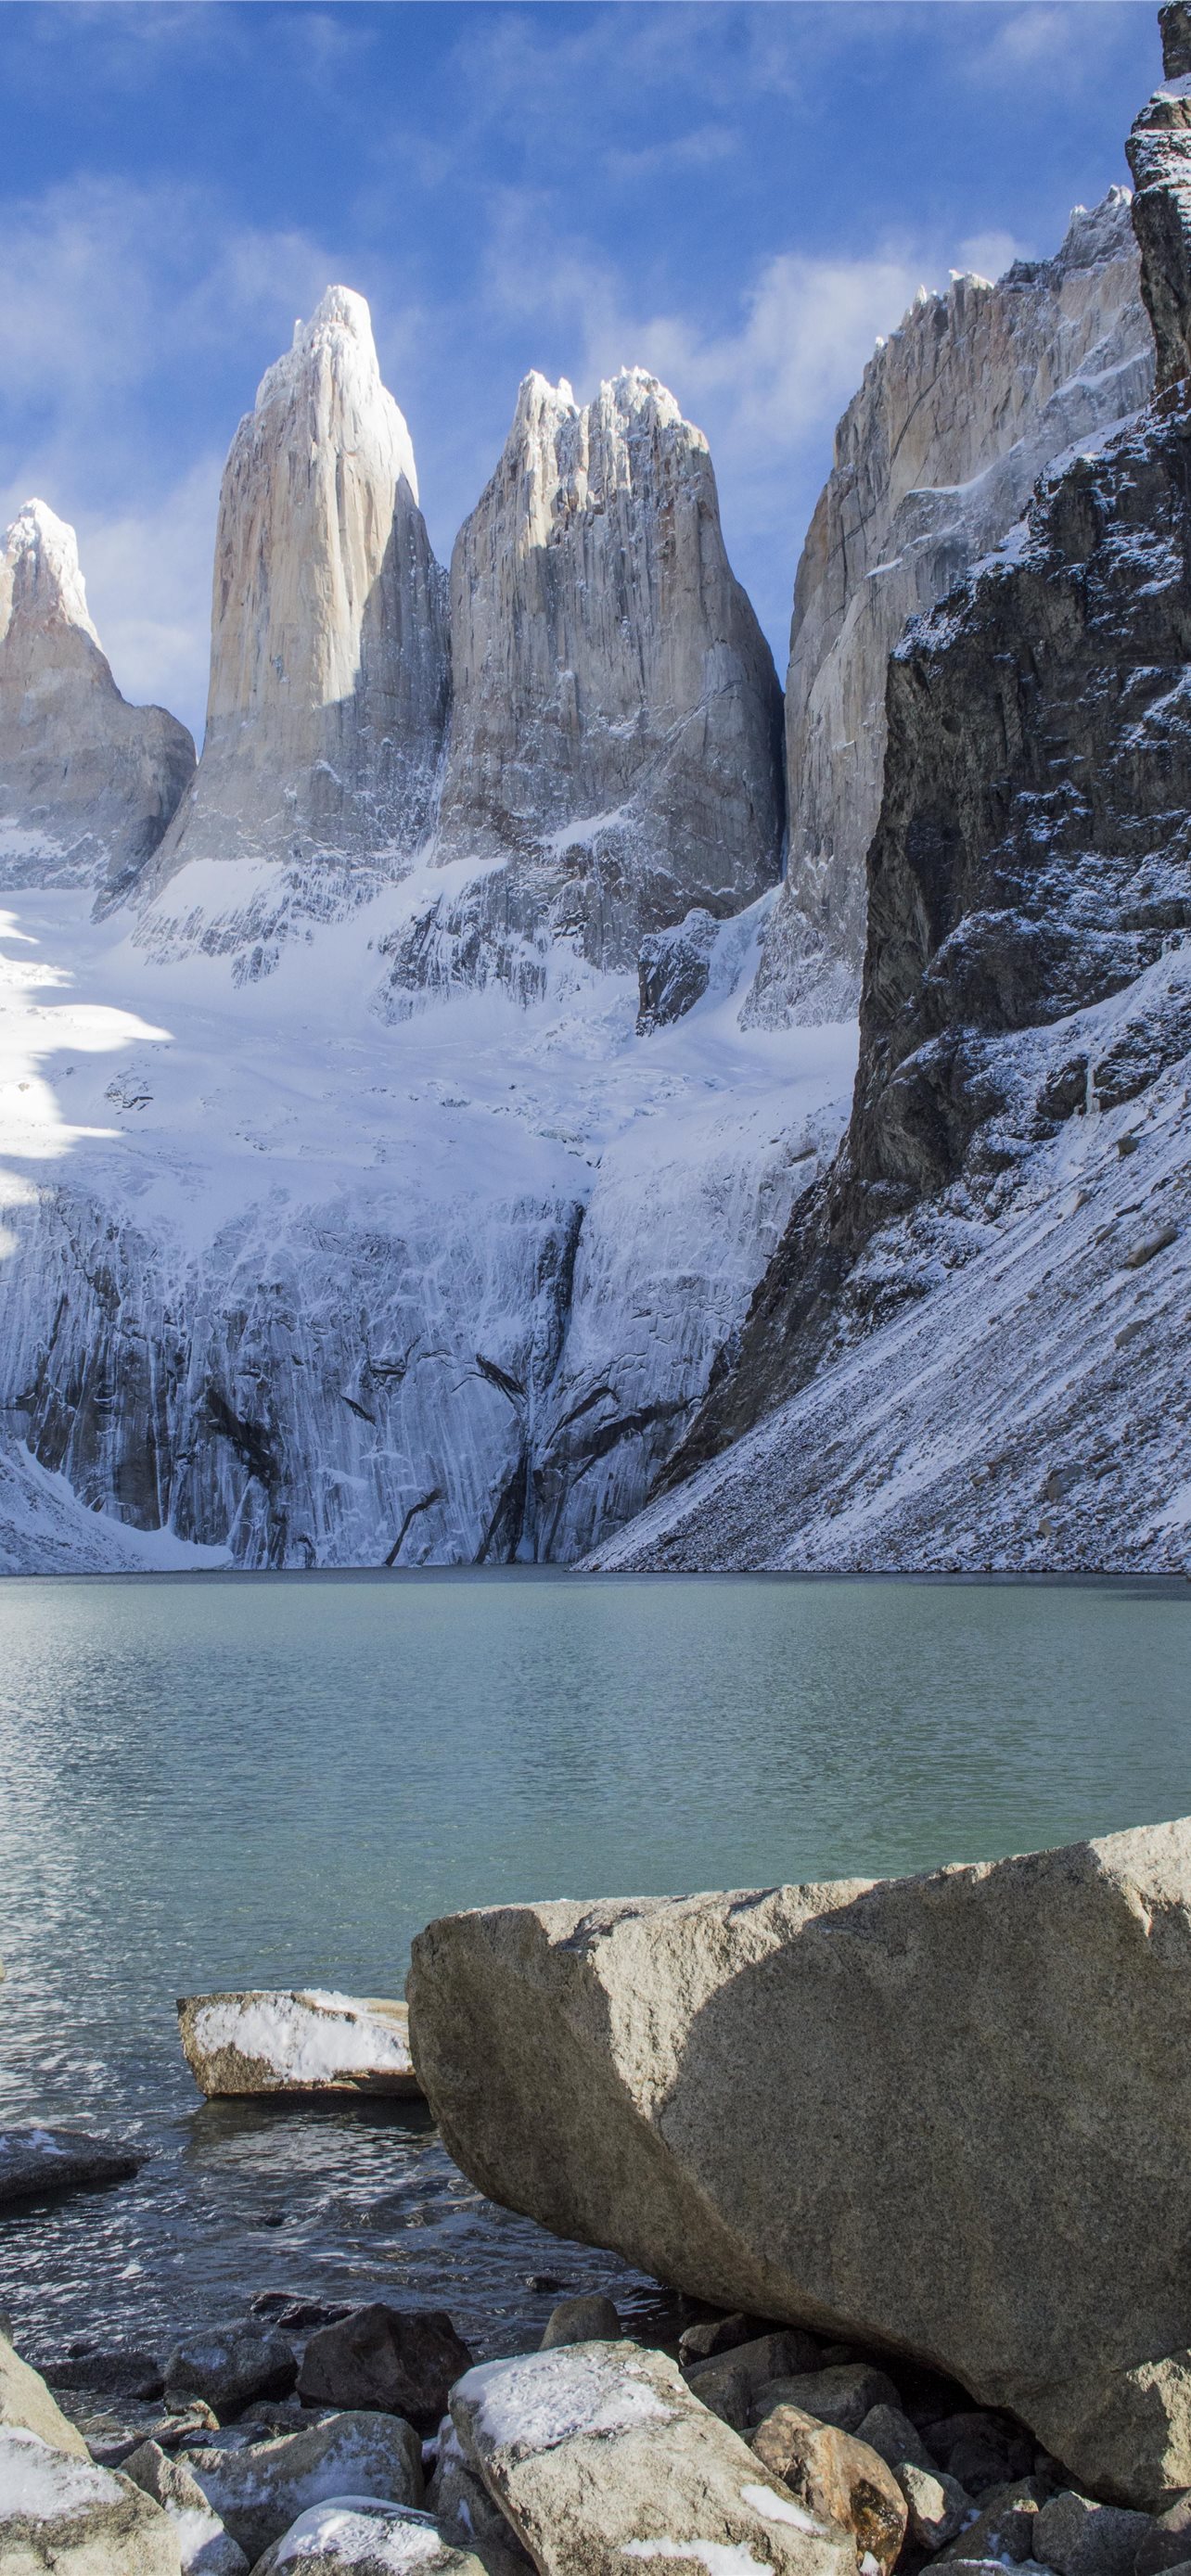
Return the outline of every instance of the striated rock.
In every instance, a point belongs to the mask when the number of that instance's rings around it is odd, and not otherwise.
[[[430,2516],[396,2504],[346,2496],[313,2507],[299,2517],[288,2532],[259,2560],[255,2576],[279,2576],[283,2569],[299,2568],[302,2576],[485,2576],[482,2566],[475,2554],[448,2544]]]
[[[40,2374],[18,2355],[8,2334],[0,2332],[0,2431],[28,2433],[53,2448],[78,2457],[88,2458],[88,2446],[83,2436],[63,2412]]]
[[[235,951],[240,979],[268,971],[287,929],[300,920],[332,918],[401,868],[428,828],[449,692],[446,585],[421,516],[413,451],[405,420],[381,382],[367,303],[348,288],[330,286],[309,323],[295,325],[293,348],[267,371],[231,446],[221,489],[213,591],[211,672],[204,746],[194,786],[158,856],[150,883],[157,897],[137,936],[155,954],[190,946]],[[208,879],[169,883],[195,861],[234,862],[223,896]]]
[[[421,2445],[411,2426],[392,2416],[345,2411],[308,2430],[252,2445],[191,2450],[186,2465],[208,2501],[253,2565],[268,2547],[283,2536],[301,2514],[330,2499],[372,2497],[405,2505],[422,2505]]]
[[[702,908],[719,920],[741,909],[776,879],[783,827],[779,690],[766,641],[726,558],[708,444],[653,376],[631,369],[604,384],[586,407],[536,373],[525,379],[499,468],[456,540],[451,569],[452,712],[437,854],[490,863],[462,897],[445,894],[418,928],[419,958],[394,951],[390,971],[396,1007],[410,990],[500,977],[524,998],[542,987],[544,947],[561,938],[598,966],[634,968],[642,938]]]
[[[471,2366],[472,2355],[445,2312],[404,2310],[376,2301],[313,2333],[306,2346],[297,2385],[303,2401],[347,2408],[378,2408],[403,2416],[426,2432],[432,2431],[444,2413],[452,2383]]]
[[[0,2207],[19,2200],[56,2192],[105,2187],[136,2175],[144,2158],[124,2147],[83,2132],[38,2126],[0,2131]]]
[[[1191,2477],[1191,2310],[1168,2244],[1181,2222],[1178,2158],[1155,2153],[1154,2138],[1178,2135],[1177,2076],[1191,1945],[1191,1824],[1183,1821],[1021,1858],[872,1886],[858,1882],[679,1900],[494,1908],[436,1922],[415,1940],[409,1987],[415,2053],[448,2149],[480,2188],[569,2237],[603,2243],[688,2292],[924,2355],[989,2404],[1011,2408],[1071,2470],[1107,2495],[1149,2508],[1169,2501]],[[1029,2033],[1029,2120],[1022,2119],[1023,2033]],[[933,2071],[928,2118],[917,2072],[929,2054]],[[939,2040],[946,2030],[965,2034],[952,2058]]]
[[[467,2374],[452,2393],[452,2416],[465,2452],[508,2515],[542,2576],[621,2576],[626,2560],[665,2559],[705,2576],[710,2568],[749,2564],[801,2576],[850,2576],[856,2558],[852,2542],[796,2502],[734,2433],[698,2405],[668,2357],[627,2343],[593,2344],[486,2365]]]
[[[169,2355],[165,2368],[165,2386],[168,2399],[201,2399],[225,2420],[256,2399],[284,2396],[296,2384],[297,2364],[293,2351],[282,2336],[264,2327],[245,2326],[222,2332],[214,2331],[179,2343]]]
[[[883,2461],[861,2441],[816,2419],[792,2403],[780,2402],[768,2410],[749,2440],[755,2455],[817,2519],[852,2533],[859,2559],[870,2559],[882,2572],[893,2569],[907,2528],[908,2508],[897,2479]]]
[[[176,2526],[157,2504],[134,2485],[107,2470],[47,2445],[32,2431],[0,2429],[0,2567],[10,2576],[112,2576],[181,2576],[181,2553]]]
[[[898,330],[878,347],[836,432],[834,466],[814,513],[796,576],[786,706],[786,744],[790,797],[788,868],[746,1013],[758,1023],[842,1017],[855,1007],[866,936],[865,856],[879,815],[886,734],[884,705],[887,659],[908,618],[931,608],[1018,521],[1038,476],[1053,457],[1140,408],[1153,382],[1153,348],[1142,303],[1127,192],[1114,188],[1096,209],[1076,208],[1062,248],[1049,262],[1016,262],[995,285],[973,275],[955,276],[945,294],[920,293]]]
[[[247,2576],[248,2560],[208,2503],[200,2487],[181,2460],[168,2456],[158,2443],[150,2440],[141,2445],[122,2462],[122,2474],[164,2509],[178,2536],[183,2576]]]
[[[117,687],[87,607],[74,530],[37,498],[26,503],[8,529],[0,562],[0,889],[34,885],[94,885],[103,901],[125,893],[157,846],[194,774],[195,750],[189,731],[161,708],[131,708]]]
[[[358,2092],[420,2097],[408,2046],[408,2013],[404,2003],[377,1999],[362,2000],[317,1990],[259,1991],[179,1998],[178,2010],[184,2054],[201,2091],[214,2098],[262,2093]]]

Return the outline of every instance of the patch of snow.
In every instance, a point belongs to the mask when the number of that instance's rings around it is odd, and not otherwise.
[[[332,2497],[300,2514],[275,2549],[274,2564],[280,2569],[330,2552],[342,2566],[379,2564],[400,2576],[402,2571],[442,2559],[447,2548],[433,2518],[414,2509],[369,2497],[342,2496]]]
[[[52,2447],[32,2431],[0,2426],[0,2514],[28,2516],[46,2524],[91,2505],[118,2505],[124,2493],[117,2480],[105,2469]]]
[[[646,2425],[673,2421],[673,2412],[631,2362],[590,2347],[574,2347],[479,2365],[465,2374],[457,2387],[463,2401],[478,2405],[479,2433],[495,2449],[512,2449],[523,2455],[549,2450],[577,2436],[614,2437]]]
[[[825,2527],[822,2522],[791,2499],[780,2495],[770,2488],[758,2484],[748,2483],[741,2487],[742,2500],[765,2519],[787,2523],[805,2532],[823,2534]]]
[[[311,1991],[296,1998],[282,1992],[268,1998],[222,2000],[202,2007],[195,2014],[195,2042],[205,2054],[231,2046],[247,2057],[261,2059],[290,2084],[316,2086],[349,2072],[409,2072],[413,2068],[409,2051],[399,2034],[357,2002]]]
[[[668,2537],[651,2540],[634,2540],[622,2545],[622,2555],[637,2559],[694,2560],[707,2569],[707,2576],[755,2576],[770,2576],[769,2562],[756,2559],[746,2543],[733,2544],[697,2539],[682,2541]]]

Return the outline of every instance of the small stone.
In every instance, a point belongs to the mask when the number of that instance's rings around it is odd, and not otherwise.
[[[479,2559],[470,2551],[457,2549],[446,2540],[430,2515],[389,2502],[347,2496],[321,2503],[301,2515],[286,2534],[260,2559],[254,2576],[280,2576],[280,2571],[295,2567],[304,2576],[485,2576]]]
[[[156,2442],[148,2441],[132,2452],[123,2462],[123,2475],[161,2506],[177,2528],[183,2576],[246,2576],[248,2560],[208,2503],[204,2493],[183,2463],[167,2455]]]
[[[820,2422],[793,2405],[778,2404],[749,2437],[755,2456],[775,2474],[818,2521],[837,2525],[852,2534],[860,2560],[871,2557],[880,2571],[890,2571],[899,2553],[907,2526],[908,2508],[897,2478],[878,2454],[856,2438]]]
[[[964,2490],[943,2471],[928,2472],[906,2461],[898,2465],[896,2474],[908,2507],[911,2533],[915,2541],[928,2552],[936,2553],[976,2520],[976,2508]]]
[[[896,2470],[904,2461],[933,2474],[938,2465],[918,2429],[899,2407],[882,2404],[870,2410],[857,2429],[857,2438],[874,2450],[890,2468]]]
[[[173,2348],[165,2367],[166,2400],[203,2398],[223,2422],[255,2399],[283,2396],[294,2386],[298,2369],[295,2353],[279,2334],[266,2328],[239,2327],[193,2338]]]
[[[1159,2572],[1182,2563],[1183,2558],[1191,2558],[1191,2490],[1177,2497],[1172,2505],[1152,2522],[1140,2542],[1134,2561],[1134,2576],[1159,2576]]]
[[[685,2370],[702,2361],[725,2353],[759,2338],[759,2322],[741,2311],[701,2320],[684,2329],[679,2341],[678,2354],[680,2366]]]
[[[878,2405],[899,2406],[898,2391],[885,2373],[874,2367],[861,2364],[846,2364],[792,2374],[774,2374],[765,2391],[766,2408],[785,2402],[846,2433],[856,2433],[867,2415]]]
[[[1136,1242],[1124,1256],[1123,1267],[1129,1270],[1134,1270],[1146,1265],[1161,1252],[1177,1240],[1179,1230],[1176,1224],[1168,1223],[1154,1230]]]
[[[188,2453],[187,2465],[209,2503],[253,2564],[310,2507],[335,2498],[373,2497],[420,2507],[423,2493],[420,2443],[410,2426],[395,2417],[345,2411],[310,2429],[262,2443],[213,2446]]]
[[[53,2448],[82,2459],[89,2456],[87,2441],[60,2408],[41,2375],[17,2354],[8,2336],[0,2334],[0,2429],[33,2433]]]
[[[54,2576],[181,2576],[180,2545],[175,2527],[156,2502],[110,2470],[51,2446],[30,2430],[0,2428],[0,2566],[7,2576],[35,2576],[35,2571],[52,2570]]]
[[[554,2293],[565,2289],[567,2285],[563,2279],[548,2272],[531,2272],[525,2276],[526,2287],[535,2294]]]
[[[471,2353],[444,2312],[399,2309],[384,2302],[376,2302],[351,2312],[346,2318],[313,2334],[307,2346],[297,2384],[303,2400],[349,2409],[373,2408],[401,2415],[421,2430],[432,2432],[445,2411],[451,2387],[471,2365]]]
[[[550,2315],[541,2340],[541,2350],[594,2341],[615,2340],[621,2333],[620,2315],[611,2299],[602,2295],[589,2295],[570,2298],[559,2303]]]
[[[1071,2489],[1049,2500],[1036,2517],[1034,2556],[1064,2576],[1132,2576],[1135,2558],[1152,2525],[1145,2513],[1098,2502]]]

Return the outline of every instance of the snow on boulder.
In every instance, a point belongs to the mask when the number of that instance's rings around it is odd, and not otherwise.
[[[176,2528],[184,2576],[247,2576],[248,2560],[207,2501],[182,2459],[168,2455],[156,2441],[147,2440],[121,2462],[122,2474],[160,2505]]]
[[[624,2341],[573,2346],[481,2366],[467,2373],[452,2392],[451,2412],[462,2446],[545,2576],[623,2576],[631,2561],[677,2561],[692,2576],[751,2576],[768,2568],[785,2576],[854,2576],[856,2557],[852,2539],[805,2509],[753,2456],[742,2439],[692,2397],[674,2360]]]
[[[79,2132],[35,2125],[25,2128],[0,2130],[0,2207],[17,2200],[73,2189],[99,2187],[136,2176],[142,2159],[137,2154],[110,2141]]]
[[[210,2097],[251,2095],[261,2093],[362,2092],[420,2097],[409,2048],[407,2007],[399,2001],[362,1999],[320,1990],[253,1990],[179,1998],[177,2007],[185,2056],[200,2089]]]
[[[181,2576],[182,2561],[177,2528],[160,2506],[135,2485],[105,2469],[50,2447],[32,2432],[5,2428],[0,2429],[0,2565],[13,2576],[36,2576],[36,2571],[52,2568],[55,2576]]]
[[[391,2415],[356,2411],[340,2413],[313,2427],[244,2447],[234,2438],[227,2447],[216,2443],[189,2453],[187,2465],[206,2498],[252,2564],[307,2511],[334,2498],[368,2496],[420,2508],[423,2492],[420,2439],[407,2423]]]
[[[444,2538],[432,2516],[398,2505],[369,2498],[346,2496],[329,2500],[304,2513],[260,2561],[254,2576],[280,2576],[281,2570],[298,2567],[305,2576],[377,2576],[485,2576],[480,2561],[472,2552],[455,2548]]]
[[[858,1881],[676,1899],[497,1907],[439,1920],[415,1939],[409,1989],[418,2066],[448,2151],[481,2190],[568,2237],[609,2246],[665,2281],[713,2302],[920,2354],[961,2380],[979,2403],[1012,2409],[1074,2475],[1115,2500],[1154,2510],[1191,2485],[1191,2276],[1175,2257],[1185,2235],[1182,2139],[1191,2103],[1191,1819],[1031,1855],[874,1884]],[[487,2383],[473,2374],[461,2386],[473,2408]]]

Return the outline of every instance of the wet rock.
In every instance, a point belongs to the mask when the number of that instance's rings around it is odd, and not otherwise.
[[[564,2300],[552,2312],[542,2336],[541,2349],[546,2350],[578,2343],[616,2339],[621,2333],[620,2315],[611,2299],[603,2295],[587,2295]]]
[[[432,2431],[446,2409],[450,2387],[471,2364],[471,2353],[444,2312],[400,2309],[377,2301],[314,2334],[307,2345],[297,2383],[302,2400],[349,2408],[376,2408],[401,2414],[421,2430]]]
[[[1179,2496],[1162,2514],[1152,2521],[1139,2543],[1134,2562],[1134,2576],[1160,2576],[1160,2571],[1179,2564],[1186,2558],[1191,2559],[1191,2490]]]
[[[1145,2514],[1102,2503],[1070,2489],[1047,2501],[1035,2519],[1033,2556],[1066,2576],[1131,2576],[1137,2554],[1150,2532],[1150,2518]]]
[[[314,1990],[259,1990],[179,1998],[177,2007],[184,2052],[196,2082],[208,2097],[243,2096],[264,2093],[372,2093],[421,2098],[409,2051],[407,2008],[403,2002],[355,1998]]]
[[[246,2576],[248,2561],[209,2504],[193,2476],[181,2461],[168,2455],[156,2442],[148,2441],[132,2452],[123,2462],[123,2475],[161,2506],[175,2527],[179,2543],[183,2576]]]
[[[153,2500],[109,2470],[49,2446],[31,2431],[0,2428],[0,2566],[10,2576],[38,2576],[38,2570],[52,2571],[52,2576],[181,2576],[180,2546],[175,2526]]]
[[[908,2507],[911,2535],[918,2544],[932,2554],[938,2552],[977,2519],[977,2508],[958,2483],[941,2470],[934,2472],[922,2469],[907,2461],[898,2465],[896,2475]]]
[[[474,2554],[457,2549],[445,2539],[430,2516],[396,2504],[344,2496],[316,2506],[301,2515],[287,2533],[265,2553],[254,2576],[280,2576],[280,2571],[295,2567],[304,2576],[483,2576],[482,2566]]]
[[[164,2382],[168,2399],[202,2398],[223,2421],[256,2399],[284,2396],[295,2384],[299,2367],[292,2349],[276,2331],[246,2326],[208,2333],[177,2344],[167,2359]]]
[[[892,2469],[907,2463],[933,2473],[939,2464],[921,2432],[900,2407],[883,2403],[872,2408],[857,2428],[857,2438],[874,2450]]]
[[[374,2497],[420,2507],[423,2491],[420,2442],[409,2425],[392,2416],[346,2411],[311,2429],[259,2444],[214,2447],[188,2452],[187,2466],[212,2507],[253,2564],[308,2508],[336,2497]]]
[[[819,2522],[753,2456],[743,2442],[692,2397],[674,2361],[626,2341],[576,2347],[492,2364],[469,2371],[452,2392],[451,2413],[465,2454],[504,2509],[542,2576],[625,2576],[626,2561],[664,2559],[698,2570],[746,2563],[790,2576],[854,2576],[855,2548],[846,2535]]]
[[[280,2290],[267,2290],[257,2294],[250,2303],[250,2314],[267,2317],[278,2331],[305,2331],[334,2322],[351,2313],[351,2302],[329,2301]]]
[[[755,2457],[781,2480],[816,2519],[851,2532],[859,2558],[871,2557],[882,2572],[893,2568],[907,2528],[908,2506],[895,2476],[876,2452],[849,2434],[822,2423],[795,2406],[782,2402],[769,2411],[749,2439]]]
[[[72,2130],[32,2126],[0,2130],[0,2207],[27,2198],[86,2188],[100,2188],[133,2177],[144,2159],[115,2142]]]
[[[0,2333],[0,2430],[29,2432],[53,2448],[78,2457],[88,2457],[88,2446],[83,2436],[61,2410],[42,2376],[17,2354],[8,2335]]]

